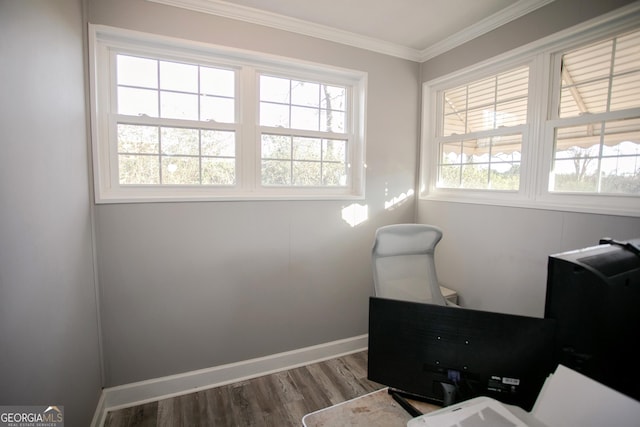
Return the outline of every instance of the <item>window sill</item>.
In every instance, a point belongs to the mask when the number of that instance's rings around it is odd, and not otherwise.
[[[96,195],[95,204],[122,204],[145,203],[168,203],[201,202],[223,202],[246,201],[334,201],[365,200],[363,195],[346,194],[342,195],[330,194],[287,194],[283,193],[277,194],[234,193],[234,194],[209,195],[201,194],[177,195],[161,195],[157,194],[151,195],[104,195],[100,197]]]
[[[634,217],[640,217],[640,199],[636,197],[602,196],[596,196],[595,201],[593,197],[574,195],[564,195],[550,194],[529,199],[524,199],[516,193],[503,194],[498,197],[474,195],[470,197],[448,193],[446,194],[424,194],[420,196],[419,201],[429,201],[459,203],[542,210],[562,211],[567,212]]]

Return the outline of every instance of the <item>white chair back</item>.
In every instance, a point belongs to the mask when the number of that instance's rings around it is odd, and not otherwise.
[[[381,227],[376,232],[372,255],[374,283],[375,293],[378,297],[446,305],[446,301],[440,289],[436,273],[434,257],[435,247],[442,237],[442,231],[437,227],[425,224],[397,224]]]

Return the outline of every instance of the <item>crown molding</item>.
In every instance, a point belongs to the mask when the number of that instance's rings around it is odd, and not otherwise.
[[[315,23],[270,12],[231,3],[221,0],[146,0],[148,1],[256,24],[309,36],[368,50],[417,62],[423,62],[458,46],[547,4],[555,0],[521,0],[493,15],[423,50],[416,49],[405,46]]]
[[[233,4],[220,0],[146,0],[148,1],[215,15],[296,33],[339,43],[418,62],[421,55],[419,50],[342,30],[332,27],[318,24],[303,20],[244,6]]]
[[[436,43],[420,52],[419,62],[424,62],[491,31],[548,4],[555,0],[521,0],[515,3],[459,32],[441,41]]]

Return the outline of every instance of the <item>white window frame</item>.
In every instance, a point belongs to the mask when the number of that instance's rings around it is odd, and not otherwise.
[[[468,70],[470,74],[464,73],[446,76],[448,78],[423,84],[423,123],[421,161],[421,178],[420,197],[425,198],[437,198],[441,200],[458,201],[462,198],[468,201],[499,204],[506,201],[518,202],[526,199],[531,190],[531,184],[523,180],[525,173],[531,166],[527,160],[531,159],[529,141],[532,137],[532,128],[530,124],[533,120],[532,98],[536,94],[531,90],[532,84],[532,70],[536,64],[536,59],[516,57],[511,60]],[[526,123],[503,130],[499,129],[484,132],[492,135],[522,133],[522,146],[520,188],[516,190],[464,189],[458,188],[437,188],[439,155],[439,146],[436,141],[441,133],[441,119],[443,114],[439,100],[445,90],[468,84],[474,81],[493,76],[524,66],[529,67],[529,93],[527,117]]]
[[[187,201],[244,200],[342,200],[363,199],[365,192],[365,129],[367,73],[363,72],[253,52],[100,25],[89,24],[89,37],[90,103],[94,190],[96,203],[166,202]],[[115,53],[147,56],[163,60],[187,61],[206,66],[236,69],[236,123],[198,123],[197,126],[222,130],[234,130],[236,134],[236,186],[181,185],[119,185],[117,150],[114,132],[117,114],[115,107]],[[346,186],[295,186],[269,187],[261,185],[261,170],[258,81],[261,73],[278,74],[286,78],[321,82],[347,88],[347,121],[349,126],[344,135],[348,141],[348,173]],[[136,118],[136,122],[144,123],[144,118]]]
[[[552,163],[554,138],[554,126],[558,123],[549,112],[559,88],[559,76],[555,76],[562,53],[613,35],[640,28],[640,1],[628,6],[522,47],[442,77],[422,84],[422,124],[419,199],[556,210],[640,217],[640,196],[624,195],[562,193],[548,191],[549,175]],[[520,191],[452,189],[437,188],[438,147],[435,141],[439,123],[438,96],[443,90],[453,88],[492,75],[507,71],[523,64],[530,64],[530,77],[528,123],[523,138],[520,184]],[[615,112],[610,114],[611,119],[620,116]]]

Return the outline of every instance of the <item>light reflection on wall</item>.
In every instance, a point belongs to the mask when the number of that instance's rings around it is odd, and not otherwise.
[[[354,227],[362,223],[368,219],[368,205],[362,205],[354,203],[342,209],[342,219],[352,227]]]
[[[408,199],[414,195],[414,191],[413,189],[409,189],[406,193],[401,193],[400,195],[396,196],[389,200],[385,201],[385,209],[387,210],[391,210],[407,201]]]

